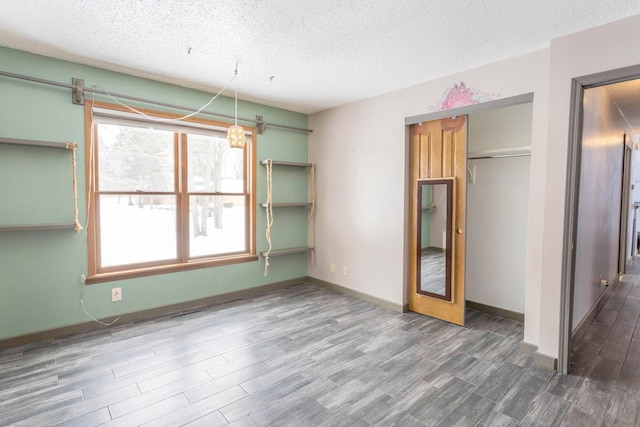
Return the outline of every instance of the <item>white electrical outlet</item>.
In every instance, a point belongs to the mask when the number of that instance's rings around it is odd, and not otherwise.
[[[343,266],[343,276],[348,276],[348,268],[347,266]]]
[[[333,264],[330,264],[330,272],[333,273],[335,272],[335,264],[331,263]]]
[[[112,288],[112,302],[122,301],[122,292],[121,288]]]

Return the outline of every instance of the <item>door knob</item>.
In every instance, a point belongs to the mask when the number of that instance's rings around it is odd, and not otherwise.
[[[462,228],[459,228],[455,231],[457,231],[457,234],[462,234],[463,232]]]

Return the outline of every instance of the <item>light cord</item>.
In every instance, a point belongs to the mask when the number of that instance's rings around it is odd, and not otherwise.
[[[85,314],[89,317],[94,321],[102,325],[107,326],[111,326],[117,322],[122,316],[123,315],[120,315],[111,322],[108,323],[100,321],[90,314],[86,309],[84,303],[82,296],[80,300],[82,308]]]
[[[237,77],[237,68],[236,73],[223,88],[204,105],[194,112],[184,116],[176,118],[166,118],[150,116],[141,111],[140,111],[135,108],[125,104],[112,95],[102,87],[98,85],[94,85],[94,87],[100,88],[104,93],[116,103],[133,112],[141,115],[148,120],[158,122],[177,122],[194,116],[200,113],[214,101],[218,97],[222,94]],[[237,87],[236,90],[236,109],[235,120],[237,126]]]
[[[237,67],[238,64],[236,63],[235,73],[233,78],[232,81],[236,79],[235,86],[235,122],[234,122],[236,127],[237,125],[238,110],[237,105],[237,84],[238,86],[237,80],[237,76],[238,72]]]
[[[88,184],[91,194],[93,194],[93,190],[95,186],[93,173],[94,163],[94,146],[95,140],[94,135],[93,108],[91,108],[90,111],[91,121],[89,152],[89,165],[87,173],[88,175]],[[80,297],[80,301],[83,312],[92,320],[104,326],[113,326],[122,316],[121,312],[113,321],[107,323],[97,319],[96,317],[89,313],[85,306],[84,300],[85,282],[86,278],[82,272],[81,277],[82,288]],[[87,228],[88,230],[90,216],[89,215],[91,203],[91,198],[88,196],[87,201],[86,222],[85,237],[87,237]],[[81,264],[81,271],[82,271],[87,254],[87,238],[84,238],[83,253]],[[95,103],[95,95],[94,93],[92,107]]]
[[[129,110],[142,116],[151,121],[162,122],[174,122],[186,119],[194,116],[200,113],[222,94],[237,77],[237,63],[235,74],[223,88],[204,105],[194,112],[178,118],[162,118],[150,116],[135,108],[125,104],[112,95],[105,89],[98,85],[93,86],[99,88],[110,98],[116,103]],[[80,232],[83,228],[78,219],[77,194],[76,160],[75,158],[76,144],[67,143],[66,148],[72,150],[73,181],[74,191],[74,210],[75,216],[74,229],[76,233]],[[91,111],[91,119],[89,164],[89,177],[88,181],[90,190],[94,188],[93,166],[94,158],[94,139],[93,106],[95,103],[95,92]],[[86,309],[83,298],[84,296],[84,285],[80,297],[82,309],[85,314],[94,321],[105,326],[110,326],[114,324],[121,318],[121,314],[111,322],[107,323],[99,320],[89,313]],[[237,85],[236,83],[235,98],[235,123],[237,126]],[[86,223],[88,226],[91,202],[90,198],[87,199],[87,219]],[[265,270],[265,276],[267,275],[268,259],[267,255],[267,262]],[[270,245],[269,253],[271,249],[270,234],[268,238]],[[86,240],[85,242],[85,255],[86,253]],[[93,195],[93,191],[89,192]]]

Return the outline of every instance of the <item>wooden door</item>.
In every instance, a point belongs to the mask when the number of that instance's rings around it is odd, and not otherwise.
[[[409,310],[464,326],[465,299],[464,290],[466,174],[466,150],[467,116],[460,116],[413,125],[411,131],[411,164],[410,241]],[[442,258],[446,258],[446,274],[441,274],[448,287],[447,291],[433,293],[423,287],[424,280],[430,276],[430,261],[425,258],[429,252],[436,253],[442,251]],[[435,212],[442,216],[444,208],[449,221],[441,221],[445,238],[439,238],[441,242],[449,242],[434,247],[424,248],[425,232],[426,223],[436,223]],[[451,192],[452,196],[447,208],[437,201],[437,194],[440,187]]]

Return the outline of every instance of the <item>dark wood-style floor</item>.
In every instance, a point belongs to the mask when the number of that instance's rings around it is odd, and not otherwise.
[[[401,426],[638,425],[640,406],[640,335],[636,325],[640,312],[640,286],[636,276],[629,275],[616,290],[575,358],[576,375],[563,375],[534,365],[532,357],[518,351],[523,332],[521,323],[469,310],[465,329],[413,313],[399,314],[311,284],[302,284],[254,298],[233,301],[198,312],[0,351],[0,425],[151,426],[340,426],[397,425]],[[628,338],[629,347],[625,349],[618,335]]]

